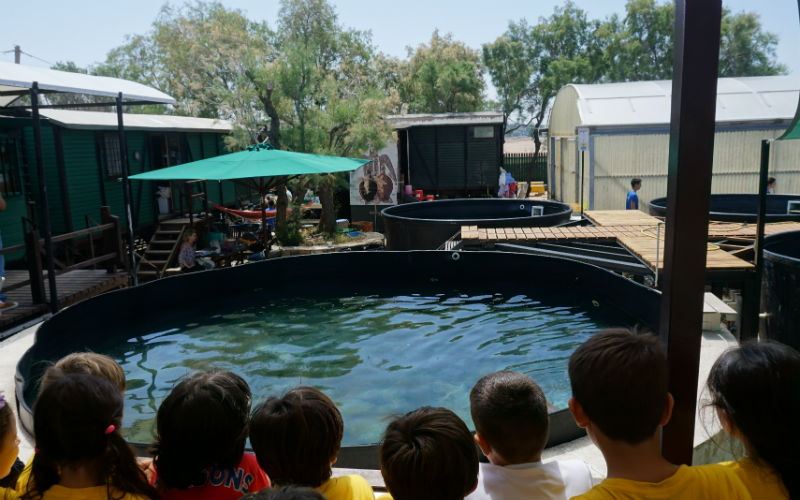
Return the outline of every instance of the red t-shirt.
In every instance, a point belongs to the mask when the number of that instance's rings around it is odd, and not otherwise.
[[[236,468],[222,469],[216,466],[212,466],[203,471],[204,484],[183,489],[175,489],[164,491],[161,496],[163,500],[233,500],[251,492],[256,492],[271,485],[267,475],[259,466],[254,455],[250,453],[245,453]],[[157,470],[152,477],[152,482],[157,488]]]

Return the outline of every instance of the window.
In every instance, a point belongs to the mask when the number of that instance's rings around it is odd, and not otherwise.
[[[105,133],[103,137],[104,154],[106,175],[109,177],[119,177],[123,175],[120,151],[119,136],[115,133]]]
[[[474,126],[469,128],[468,135],[469,139],[494,139],[494,126]]]
[[[0,142],[0,191],[4,197],[14,196],[22,194],[22,185],[21,181],[18,150],[16,141],[11,140]]]

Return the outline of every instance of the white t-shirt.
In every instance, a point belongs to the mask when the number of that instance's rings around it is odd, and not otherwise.
[[[566,460],[545,463],[539,462],[499,466],[488,463],[480,463],[478,485],[475,491],[466,497],[466,500],[501,500],[550,499],[567,499],[586,492],[593,487],[590,470],[586,464],[579,460]]]

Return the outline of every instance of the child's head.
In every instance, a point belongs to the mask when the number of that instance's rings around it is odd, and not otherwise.
[[[159,486],[164,489],[184,489],[203,482],[203,471],[212,464],[223,468],[234,467],[242,459],[248,428],[248,417],[251,401],[251,394],[248,384],[239,376],[230,371],[215,371],[195,373],[177,384],[159,407],[156,419],[156,440],[153,447],[154,462],[158,475]]]
[[[575,402],[591,423],[609,439],[635,445],[653,437],[660,426],[668,420],[671,410],[672,399],[668,392],[668,367],[665,352],[658,338],[650,334],[638,334],[626,329],[607,329],[596,334],[576,349],[570,358],[568,368],[573,398],[570,402],[570,408],[576,416]]]
[[[549,430],[549,418],[546,399],[542,390],[531,377],[518,372],[508,371],[500,371],[482,377],[470,391],[470,406],[471,414],[476,430],[476,439],[482,450],[493,462],[499,458],[504,464],[517,464],[538,461],[545,446]]]
[[[19,453],[19,445],[20,441],[17,435],[16,419],[11,408],[11,402],[7,400],[4,394],[0,394],[0,480],[9,474],[14,463]]]
[[[152,496],[155,492],[149,485],[132,452],[120,432],[123,409],[123,401],[119,389],[103,378],[84,374],[71,374],[55,379],[41,391],[33,407],[34,430],[37,452],[34,457],[29,486],[39,495],[61,480],[59,470],[68,465],[75,467],[85,466],[98,474],[97,481],[123,492]]]
[[[122,394],[126,389],[126,382],[124,370],[118,363],[108,356],[92,352],[76,352],[62,358],[46,370],[40,382],[40,391],[56,379],[69,374],[84,374],[97,376],[111,382]]]
[[[271,397],[254,410],[250,424],[250,442],[260,465],[275,485],[298,485],[318,487],[330,478],[332,473],[331,467],[337,458],[343,433],[343,422],[340,412],[332,400],[319,390],[311,387],[296,387],[280,398]]]
[[[633,190],[637,190],[641,187],[642,181],[640,178],[633,178],[631,181],[631,187]]]
[[[727,432],[744,441],[748,455],[755,459],[766,463],[779,473],[792,498],[800,498],[800,484],[796,469],[796,450],[800,445],[800,434],[797,430],[797,423],[800,419],[800,353],[788,346],[775,342],[757,342],[753,341],[726,352],[716,360],[709,374],[708,387],[714,405]]]
[[[473,436],[464,423],[456,414],[445,408],[422,407],[394,420],[388,425],[381,442],[379,452],[381,472],[387,488],[395,500],[405,500],[423,498],[462,499],[476,488],[478,472],[478,455]]]

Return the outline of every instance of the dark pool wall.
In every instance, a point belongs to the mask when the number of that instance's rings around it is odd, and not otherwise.
[[[572,211],[570,206],[560,202],[523,199],[454,199],[412,203],[388,207],[381,212],[384,223],[387,250],[434,250],[454,235],[465,225],[474,225],[480,227],[543,227],[554,226],[569,222]],[[532,215],[532,207],[542,207],[543,215]]]
[[[759,199],[758,194],[712,194],[710,201],[710,221],[755,223],[757,218]],[[795,195],[789,194],[768,194],[767,199],[767,222],[800,221],[800,213],[791,214],[787,213],[788,201],[800,201],[800,194]],[[648,203],[650,215],[662,217],[666,216],[666,209],[667,197],[654,199]]]
[[[764,244],[764,271],[762,277],[762,307],[766,315],[765,325],[767,338],[779,341],[800,350],[800,231],[792,231],[766,237]]]
[[[118,335],[117,325],[126,325],[179,308],[200,308],[222,296],[246,293],[286,297],[298,296],[339,297],[368,294],[391,295],[426,292],[430,288],[524,293],[548,288],[573,295],[580,309],[605,308],[654,331],[658,329],[660,293],[598,267],[560,259],[502,252],[455,252],[433,251],[388,252],[352,252],[280,258],[241,266],[172,277],[94,297],[63,310],[41,325],[37,331],[34,343],[17,365],[16,391],[22,421],[26,429],[32,430],[31,407],[36,396],[38,379],[48,363],[70,352],[94,349]],[[342,448],[338,463],[340,467],[377,468],[377,451],[375,445]],[[566,409],[551,414],[550,446],[582,436]],[[147,444],[139,443],[138,450],[143,454]]]

